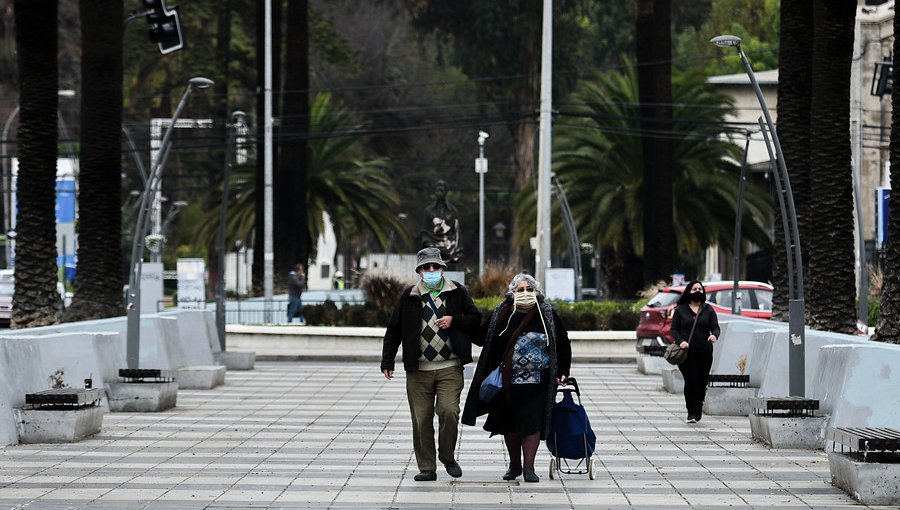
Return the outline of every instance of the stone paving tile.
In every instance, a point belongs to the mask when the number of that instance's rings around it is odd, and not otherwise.
[[[771,450],[751,441],[747,417],[706,416],[697,425],[685,425],[682,397],[662,392],[659,376],[643,376],[630,365],[578,364],[573,368],[598,441],[594,457],[596,476],[559,473],[555,480],[548,476],[549,453],[542,444],[538,460],[539,484],[501,481],[508,459],[501,440],[478,428],[462,427],[458,456],[465,476],[455,480],[439,470],[437,482],[417,483],[403,375],[388,383],[372,365],[355,363],[266,362],[247,372],[229,372],[226,385],[209,391],[180,390],[177,408],[165,412],[106,414],[102,433],[78,443],[58,445],[19,445],[0,448],[0,508],[168,510],[270,508],[397,509],[598,508],[862,508],[842,491],[831,486],[827,459],[822,451]]]

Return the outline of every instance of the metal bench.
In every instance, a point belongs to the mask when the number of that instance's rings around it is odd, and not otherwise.
[[[737,374],[709,374],[708,387],[746,387],[749,383],[749,375]]]
[[[785,397],[754,397],[750,399],[750,405],[756,415],[775,415],[783,417],[810,417],[814,415],[815,411],[819,409],[819,400],[809,399],[802,397],[789,396]]]
[[[886,427],[869,427],[865,428],[845,427],[828,427],[826,434],[827,439],[833,441],[834,445],[841,444],[841,453],[845,453],[843,448],[848,447],[850,456],[857,458],[863,462],[888,462],[895,463],[900,462],[900,430]]]
[[[55,410],[76,409],[86,407],[96,406],[104,395],[104,391],[99,388],[57,388],[26,394],[26,405],[30,405],[32,409],[51,409]]]
[[[175,379],[175,371],[156,369],[119,369],[118,374],[121,377],[128,383],[158,383],[173,382]]]

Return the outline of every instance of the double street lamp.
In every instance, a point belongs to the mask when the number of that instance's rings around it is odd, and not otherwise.
[[[140,201],[140,207],[133,240],[129,276],[128,289],[126,295],[127,327],[127,347],[126,356],[128,368],[139,368],[140,336],[140,293],[141,277],[145,239],[149,225],[150,207],[155,198],[170,149],[172,132],[193,88],[204,89],[210,87],[214,82],[208,78],[200,77],[195,77],[190,79],[161,142],[159,152],[145,184]]]
[[[735,47],[752,85],[765,119],[758,119],[771,161],[774,158],[775,180],[778,193],[786,247],[789,297],[789,390],[791,396],[805,396],[805,306],[802,259],[797,216],[789,176],[778,136],[764,97],[750,65],[741,47],[742,38],[732,35],[720,35],[709,41],[719,47]],[[772,144],[769,143],[768,134],[771,134]],[[776,149],[773,156],[771,145]]]

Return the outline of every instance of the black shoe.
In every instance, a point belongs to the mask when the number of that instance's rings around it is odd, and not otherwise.
[[[446,470],[448,474],[452,477],[457,478],[461,477],[463,473],[461,468],[457,462],[448,462],[443,460],[439,458],[439,461],[443,463]]]
[[[434,481],[438,478],[435,471],[422,471],[413,477],[415,481]]]
[[[695,423],[698,421],[696,417],[693,415],[688,415],[687,420],[686,418],[686,423],[693,424],[691,423]]]
[[[524,481],[531,483],[536,483],[540,481],[540,479],[533,469],[524,469]]]
[[[698,412],[694,417],[697,422],[701,421],[702,416],[702,412]]]
[[[514,480],[521,475],[523,471],[521,466],[516,467],[510,467],[503,476],[503,480],[509,481]]]

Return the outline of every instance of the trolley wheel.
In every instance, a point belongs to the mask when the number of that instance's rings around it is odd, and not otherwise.
[[[594,460],[592,457],[588,462],[588,471],[589,479],[593,480],[595,479]]]
[[[556,459],[555,458],[551,458],[549,466],[549,475],[550,479],[555,479],[558,464]]]

